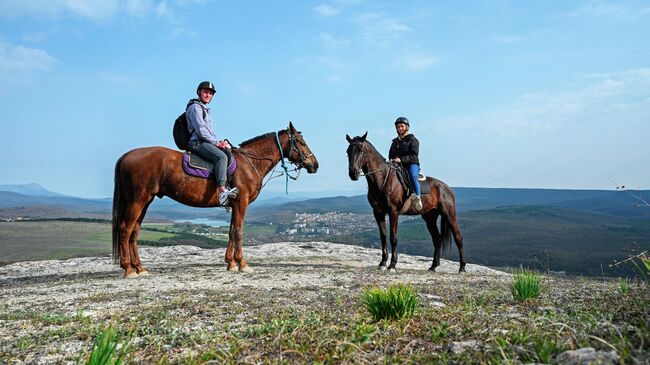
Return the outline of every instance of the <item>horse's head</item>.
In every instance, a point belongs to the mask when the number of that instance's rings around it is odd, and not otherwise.
[[[363,162],[364,146],[368,132],[366,132],[363,136],[359,136],[352,138],[346,134],[346,138],[349,144],[347,151],[349,166],[349,173],[350,179],[354,181],[358,180],[360,175],[360,171],[363,167]]]
[[[296,130],[291,121],[287,130],[286,130],[288,137],[288,144],[289,152],[286,156],[288,160],[300,168],[304,167],[308,173],[314,173],[318,170],[319,164],[314,154],[313,154],[303,138],[300,132]]]

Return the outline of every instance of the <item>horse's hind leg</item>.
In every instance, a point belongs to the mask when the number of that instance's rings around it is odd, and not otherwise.
[[[139,258],[137,242],[138,237],[141,229],[141,225],[145,217],[148,207],[153,200],[153,197],[151,197],[142,210],[140,215],[134,227],[130,237],[129,243],[131,263],[133,269],[140,275],[148,275],[147,269],[144,269]]]
[[[396,270],[396,266],[398,258],[397,247],[397,235],[399,216],[399,212],[389,212],[390,232],[391,254],[391,261],[387,271]]]
[[[449,222],[452,233],[454,237],[454,240],[458,248],[460,265],[459,272],[466,272],[465,268],[466,264],[464,257],[463,240],[459,227],[457,223],[455,214],[450,214],[449,218]]]
[[[434,248],[434,252],[432,264],[429,270],[435,272],[436,267],[440,266],[441,248],[443,239],[440,233],[436,224],[438,214],[431,211],[421,215],[425,222],[428,230],[432,238]]]
[[[382,251],[382,258],[379,264],[379,270],[386,270],[386,264],[388,257],[387,245],[386,240],[386,225],[385,218],[386,214],[381,212],[377,210],[373,210],[374,217],[377,223],[379,230],[379,234],[381,243]]]
[[[141,213],[142,209],[142,205],[136,202],[127,205],[125,209],[122,221],[120,223],[120,265],[125,271],[124,277],[128,278],[137,277],[137,272],[134,268],[132,260],[131,237]]]

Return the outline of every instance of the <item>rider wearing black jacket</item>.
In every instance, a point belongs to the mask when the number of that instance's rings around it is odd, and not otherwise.
[[[406,117],[399,117],[395,122],[395,126],[398,136],[392,142],[389,152],[389,158],[393,163],[400,164],[408,171],[413,189],[415,193],[410,197],[413,199],[415,207],[418,211],[422,209],[421,194],[420,186],[418,178],[420,172],[419,151],[419,141],[414,135],[409,133],[410,123]]]

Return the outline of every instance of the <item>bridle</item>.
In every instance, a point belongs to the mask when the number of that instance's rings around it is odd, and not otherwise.
[[[284,153],[279,137],[279,132],[275,132],[276,140],[280,153],[280,158],[281,166],[284,171],[285,179],[285,193],[288,194],[288,179],[297,180],[300,174],[301,169],[305,166],[305,162],[307,158],[313,156],[313,152],[306,155],[297,147],[297,138],[295,134],[288,128],[286,129],[289,140],[289,152],[287,155],[287,159],[291,154],[293,152],[297,152],[299,159],[296,163],[290,160],[288,161],[297,167],[292,171],[297,171],[297,174],[295,176],[291,176],[288,168],[285,163],[285,158]],[[267,182],[271,179],[269,178]]]
[[[305,160],[314,155],[310,153],[306,155],[297,147],[297,143],[298,143],[296,135],[292,133],[290,129],[287,129],[287,133],[289,138],[289,143],[290,149],[287,159],[291,153],[294,152],[298,153],[299,161],[297,162],[292,162],[298,169],[298,170],[304,167]],[[282,148],[280,144],[278,135],[276,132],[276,139],[278,143],[278,146],[280,150],[282,159],[284,159],[283,154]]]
[[[374,174],[380,171],[384,171],[387,169],[391,169],[396,170],[397,168],[393,164],[388,162],[384,162],[383,166],[371,171],[367,173],[363,172],[363,170],[359,167],[359,177],[366,177]],[[365,152],[365,148],[363,146],[362,142],[356,142],[352,144],[356,144],[361,145],[361,153],[357,156],[357,161],[360,161],[362,159]],[[390,170],[389,172],[385,174],[385,177],[383,182],[379,189],[379,190],[383,190],[386,183],[390,174]]]

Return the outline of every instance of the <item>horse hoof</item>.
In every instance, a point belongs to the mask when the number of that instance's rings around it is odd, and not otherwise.
[[[388,273],[394,274],[398,273],[397,272],[396,268],[392,267],[390,268],[388,268]]]
[[[377,268],[381,271],[386,271],[387,269],[388,268],[384,265],[381,265]]]
[[[434,272],[436,271],[436,267],[435,266],[431,266],[428,270],[429,271]]]
[[[134,271],[126,273],[125,272],[124,278],[130,279],[137,278],[138,276],[138,274]]]
[[[459,269],[459,274],[464,273],[466,273],[466,271],[464,267]]]
[[[239,268],[240,273],[241,272],[248,273],[253,273],[253,269],[248,266],[243,266]]]
[[[138,275],[139,276],[148,276],[150,275],[148,271],[147,270],[143,270],[139,272]]]
[[[231,272],[235,272],[239,270],[238,266],[235,264],[229,264],[227,268],[227,271]]]

